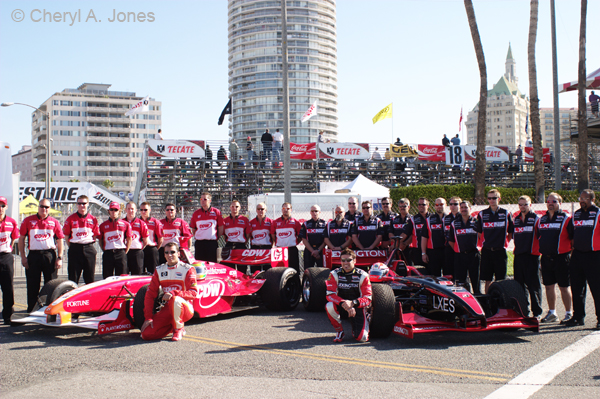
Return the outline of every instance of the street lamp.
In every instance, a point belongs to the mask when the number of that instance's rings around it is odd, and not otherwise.
[[[34,109],[40,112],[46,116],[47,120],[47,133],[46,148],[47,152],[46,156],[45,187],[45,198],[50,198],[50,192],[51,170],[52,165],[51,154],[51,126],[50,113],[42,110],[34,106],[28,104],[8,102],[0,104],[0,106],[4,107],[8,107],[14,105],[20,105],[29,107]]]

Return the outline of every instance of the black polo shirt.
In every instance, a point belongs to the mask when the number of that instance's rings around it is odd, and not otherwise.
[[[324,231],[324,236],[330,240],[334,247],[340,247],[347,241],[347,237],[351,235],[351,222],[343,218],[339,226],[334,219],[328,222]]]
[[[305,221],[301,228],[299,235],[300,238],[306,238],[313,247],[316,248],[320,246],[324,241],[324,232],[326,227],[326,223],[323,219],[319,219],[316,221],[311,218],[311,219]]]
[[[371,246],[378,236],[382,236],[383,230],[381,225],[381,221],[372,215],[368,220],[365,220],[364,216],[356,219],[352,226],[352,234],[357,234],[359,241],[364,248]]]
[[[436,213],[432,213],[427,219],[425,226],[421,229],[421,236],[427,238],[427,249],[436,249],[445,247],[446,238],[445,236],[443,220],[446,215],[444,214],[440,216],[440,215]]]
[[[514,229],[513,233],[514,247],[514,255],[525,254],[539,255],[539,250],[538,241],[534,239],[534,228],[538,218],[538,216],[535,212],[529,211],[525,216],[523,221],[521,218],[521,211],[517,214],[514,220]]]
[[[581,208],[574,213],[568,225],[569,236],[573,239],[573,246],[575,250],[583,252],[598,251],[600,250],[600,225],[598,222],[600,212],[598,207],[592,204],[586,211],[582,210]]]
[[[509,241],[507,237],[509,233],[513,233],[514,226],[511,214],[504,208],[498,207],[495,213],[489,207],[483,210],[477,215],[476,231],[482,234],[482,240],[483,248],[488,249],[498,249],[507,247]]]

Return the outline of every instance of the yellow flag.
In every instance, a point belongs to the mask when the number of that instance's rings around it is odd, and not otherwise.
[[[379,121],[388,118],[392,118],[392,103],[390,103],[390,104],[376,114],[373,118],[373,124],[374,124]]]

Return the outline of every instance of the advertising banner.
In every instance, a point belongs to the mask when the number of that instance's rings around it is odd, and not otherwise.
[[[523,153],[523,161],[526,162],[533,162],[534,158],[533,157],[533,147],[525,147]],[[550,149],[548,148],[543,148],[543,163],[550,163]]]
[[[290,158],[297,160],[312,160],[316,159],[316,143],[308,143],[302,144],[290,143]]]
[[[53,199],[55,203],[77,203],[77,198],[81,195],[86,195],[89,199],[90,203],[94,203],[108,210],[110,202],[124,203],[125,201],[112,193],[89,182],[51,182],[50,196],[45,193],[45,182],[21,182],[19,197],[20,202],[31,194],[38,201],[45,198]]]
[[[204,146],[205,148],[205,142],[201,140],[148,140],[148,156],[150,157],[181,158],[205,158]]]
[[[362,160],[370,158],[369,147],[369,143],[319,143],[319,158],[324,159],[360,159]]]

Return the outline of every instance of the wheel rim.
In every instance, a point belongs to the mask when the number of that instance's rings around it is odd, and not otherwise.
[[[310,291],[311,287],[310,286],[310,282],[308,278],[307,277],[304,281],[303,286],[303,301],[304,303],[308,303],[310,298]]]

